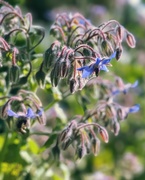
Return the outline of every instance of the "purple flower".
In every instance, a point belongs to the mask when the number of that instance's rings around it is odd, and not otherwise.
[[[88,66],[84,66],[80,68],[79,68],[76,70],[82,71],[82,78],[86,78],[90,76],[91,74],[95,72],[95,73],[97,77],[101,69],[102,70],[107,72],[109,71],[107,67],[105,66],[110,63],[111,59],[115,58],[116,56],[116,52],[115,52],[107,59],[96,58],[96,62]]]
[[[20,115],[16,113],[10,109],[9,108],[7,112],[8,116],[13,117],[14,117],[18,118],[23,116],[24,117],[33,119],[37,117],[37,116],[41,116],[42,114],[42,110],[37,113],[34,113],[32,109],[30,108],[28,108],[26,114],[24,115],[20,114]]]
[[[127,93],[130,88],[134,88],[138,86],[138,81],[135,81],[133,84],[129,83],[125,85],[123,83],[122,86],[117,88],[117,89],[112,92],[113,95],[116,95],[122,92],[125,94]]]
[[[138,104],[135,105],[129,108],[129,113],[135,113],[139,111],[140,109],[140,105]]]

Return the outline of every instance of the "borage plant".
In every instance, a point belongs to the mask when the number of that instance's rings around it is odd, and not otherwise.
[[[109,20],[96,27],[87,19],[82,15],[78,13],[72,14],[58,14],[50,29],[50,33],[55,39],[43,55],[37,53],[36,48],[45,37],[44,32],[44,28],[33,25],[31,13],[23,15],[19,6],[13,7],[4,1],[0,1],[2,5],[0,9],[1,12],[0,17],[0,47],[1,65],[0,69],[1,79],[0,83],[1,89],[1,121],[7,125],[5,133],[12,133],[16,130],[23,134],[31,135],[31,128],[36,119],[41,124],[47,124],[49,118],[49,114],[45,115],[45,111],[53,107],[54,104],[62,101],[69,96],[75,96],[81,101],[79,106],[84,110],[84,114],[76,115],[72,118],[68,116],[68,122],[61,122],[61,126],[52,127],[50,135],[48,132],[48,140],[45,142],[44,147],[49,147],[50,151],[55,157],[59,157],[61,150],[66,150],[70,145],[79,159],[89,153],[98,154],[100,147],[100,136],[106,144],[109,140],[109,136],[107,130],[108,128],[117,136],[120,129],[120,122],[127,118],[128,114],[137,112],[140,108],[138,104],[127,107],[116,102],[116,96],[122,93],[126,94],[131,88],[135,88],[139,82],[125,84],[121,78],[117,76],[112,80],[104,78],[102,71],[108,72],[111,66],[112,61],[121,59],[123,51],[122,43],[125,41],[129,47],[134,48],[136,43],[133,35],[116,20]],[[49,96],[52,95],[52,101],[44,108],[43,103],[37,93],[39,87],[45,89],[49,89]],[[89,108],[86,96],[93,100],[97,101],[93,108]],[[56,91],[59,92],[60,97],[55,97]]]

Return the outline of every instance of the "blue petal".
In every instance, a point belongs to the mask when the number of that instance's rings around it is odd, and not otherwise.
[[[138,86],[138,81],[135,81],[135,83],[131,85],[131,88],[134,88]]]
[[[18,115],[16,113],[9,109],[7,112],[8,116],[14,117],[18,117]]]
[[[116,95],[120,93],[122,91],[116,90],[112,92],[112,95]]]
[[[89,66],[83,66],[83,67],[76,69],[80,71],[81,71],[88,67]]]
[[[95,66],[96,65],[100,65],[98,64],[102,61],[101,60],[100,58],[96,58]]]
[[[116,51],[108,58],[111,59],[112,59],[116,57]]]
[[[129,109],[129,113],[135,113],[139,111],[140,110],[140,106],[141,105],[137,104],[133,106]]]
[[[86,78],[90,76],[93,72],[94,70],[94,65],[96,64],[93,64],[89,66],[84,66],[80,68],[79,68],[76,70],[83,71],[82,76],[82,78]]]
[[[93,72],[93,70],[89,71],[88,72],[85,68],[82,75],[82,78],[86,78],[90,76]]]
[[[85,21],[82,19],[80,19],[79,22],[80,24],[85,25]]]
[[[100,66],[100,70],[102,70],[108,72],[109,71],[107,67],[105,66],[107,65],[102,64],[104,65]]]
[[[26,116],[29,118],[35,118],[36,116],[31,108],[28,108],[27,111]]]
[[[103,61],[102,59],[102,64],[105,64],[103,65],[110,63],[111,59],[104,59]]]
[[[40,108],[37,113],[38,116],[42,116],[43,110],[44,109]]]

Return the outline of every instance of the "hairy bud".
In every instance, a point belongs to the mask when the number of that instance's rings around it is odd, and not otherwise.
[[[87,150],[85,145],[83,143],[81,146],[80,144],[77,148],[76,155],[77,153],[78,158],[80,158],[80,159],[86,155],[87,154]]]
[[[44,72],[43,72],[41,68],[36,74],[35,77],[37,82],[40,87],[43,87],[45,83],[45,76],[46,76]]]
[[[117,48],[116,51],[116,60],[119,60],[121,56],[123,51],[122,46],[121,46]]]
[[[104,142],[108,143],[109,139],[108,133],[106,129],[102,127],[99,128],[99,133],[104,141]]]
[[[134,37],[131,33],[128,32],[126,36],[126,41],[128,45],[132,48],[135,48],[136,44],[136,41]]]
[[[99,154],[100,148],[100,140],[96,137],[97,138],[92,138],[91,143],[91,149],[94,155],[97,156]]]
[[[123,41],[124,33],[124,28],[121,26],[117,26],[116,31],[117,36],[121,43],[122,39]]]
[[[77,81],[73,78],[71,79],[70,80],[70,92],[73,93],[76,91],[77,83]]]

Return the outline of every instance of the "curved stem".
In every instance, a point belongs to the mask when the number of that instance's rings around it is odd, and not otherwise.
[[[24,26],[24,21],[22,17],[20,15],[13,11],[14,12],[10,12],[5,15],[2,19],[0,23],[1,26],[3,22],[6,17],[13,14],[14,15],[18,16],[21,20]]]
[[[0,0],[0,3],[6,6],[12,10],[14,10],[14,9],[11,5],[6,2],[2,0]]]
[[[85,48],[90,50],[94,53],[95,53],[93,49],[93,47],[92,49],[89,45],[85,44],[82,44],[78,46],[74,51],[75,52],[82,48]]]
[[[114,20],[111,20],[105,24],[104,25],[102,28],[102,30],[106,28],[109,24],[114,23],[115,23],[120,26],[120,23],[118,21]]]
[[[100,129],[101,129],[101,126],[99,124],[95,123],[86,123],[88,124],[83,124],[78,127],[77,130],[79,130],[86,127],[94,126]]]
[[[57,26],[56,25],[54,29],[58,29],[61,35],[64,42],[66,42],[65,34],[64,33],[61,27]]]
[[[41,28],[42,36],[36,45],[34,45],[30,50],[29,48],[29,52],[30,52],[34,49],[41,43],[44,38],[45,34],[45,32],[43,28]]]
[[[67,43],[68,47],[70,42],[70,41],[73,35],[77,29],[81,28],[85,30],[85,27],[82,25],[80,25],[76,27],[72,32],[68,38]],[[72,44],[72,43],[71,42],[71,44]]]

